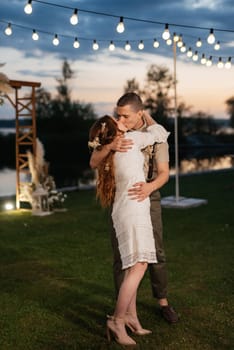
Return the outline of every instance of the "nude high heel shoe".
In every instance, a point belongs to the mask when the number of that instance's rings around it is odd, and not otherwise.
[[[152,331],[147,329],[145,329],[141,326],[139,321],[137,317],[129,313],[128,312],[125,318],[125,323],[126,327],[128,327],[134,334],[139,335],[147,335],[152,333]]]
[[[121,345],[128,346],[135,346],[136,342],[130,337],[128,335],[125,328],[125,323],[123,318],[118,318],[111,316],[107,316],[107,325],[106,323],[107,338],[109,342],[111,341],[111,337],[113,337],[117,343]]]

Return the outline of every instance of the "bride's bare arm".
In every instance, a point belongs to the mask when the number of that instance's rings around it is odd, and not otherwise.
[[[101,150],[94,150],[91,155],[90,162],[90,167],[93,169],[97,168],[99,165],[108,154],[112,151],[125,152],[131,149],[133,142],[131,139],[127,139],[122,135],[116,137],[112,143],[103,146]]]

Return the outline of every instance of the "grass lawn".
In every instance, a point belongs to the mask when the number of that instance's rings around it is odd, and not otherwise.
[[[112,256],[108,231],[108,213],[98,206],[93,191],[79,191],[68,194],[66,205],[69,211],[44,217],[31,216],[31,211],[0,212],[0,350],[30,350],[121,349],[115,342],[108,344],[105,335],[105,314],[113,312],[114,296],[112,277]],[[138,296],[138,312],[143,325],[153,331],[152,335],[141,337],[134,337],[138,344],[136,349],[153,350],[218,350],[234,348],[233,267],[234,201],[234,170],[229,171],[180,177],[180,194],[186,197],[203,198],[208,200],[208,204],[196,208],[186,209],[163,209],[164,237],[169,273],[169,300],[180,315],[180,322],[175,325],[168,325],[159,315],[156,301],[152,298],[148,275],[143,279]],[[166,196],[174,194],[174,181],[172,178],[161,193]]]

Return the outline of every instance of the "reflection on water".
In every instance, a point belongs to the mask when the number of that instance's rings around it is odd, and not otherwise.
[[[15,129],[9,128],[1,128],[0,130],[0,134],[4,135],[5,136],[9,134],[15,133]]]
[[[15,195],[16,193],[16,170],[6,168],[2,170],[0,170],[0,197]],[[20,182],[30,181],[28,177],[30,176],[23,173],[21,173],[20,176]]]
[[[188,160],[181,160],[180,165],[179,174],[183,174],[192,173],[199,171],[200,172],[204,171],[213,170],[228,169],[234,167],[234,157],[229,155],[227,156],[215,157],[208,159],[195,159],[195,158]],[[16,171],[11,169],[6,169],[0,170],[0,197],[12,195],[15,195],[16,191]],[[175,174],[175,168],[170,168],[170,174],[173,175]],[[20,180],[25,182],[25,178]]]
[[[234,160],[233,156],[228,155],[228,156],[217,157],[202,159],[195,159],[195,158],[187,160],[182,160],[180,163],[179,173],[182,174],[212,170],[228,169],[234,167]],[[175,174],[175,169],[173,168],[171,169],[170,170],[170,175]]]
[[[5,196],[14,195],[16,192],[16,171],[11,169],[6,168],[0,171],[0,196]]]

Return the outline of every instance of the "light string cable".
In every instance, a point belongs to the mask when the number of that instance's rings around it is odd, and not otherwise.
[[[53,36],[52,44],[57,47],[60,43],[60,38],[69,38],[73,39],[73,47],[77,49],[81,46],[79,41],[92,41],[93,45],[93,50],[95,51],[99,49],[98,42],[109,42],[109,50],[112,51],[116,48],[115,47],[113,40],[103,39],[94,40],[90,38],[80,37],[79,38],[69,35],[62,34],[57,32],[56,34],[49,31],[43,30],[35,27],[33,28],[18,24],[6,21],[0,19],[0,22],[7,24],[7,26],[5,30],[5,34],[9,36],[12,35],[12,27],[17,27],[21,29],[28,30],[32,31],[32,40],[39,40],[39,32],[48,35]],[[188,57],[194,61],[199,61],[202,65],[206,65],[208,67],[212,66],[215,60],[218,60],[217,65],[218,68],[224,68],[230,69],[232,65],[231,61],[234,57],[230,55],[225,56],[223,55],[218,55],[201,53],[197,50],[192,49],[191,45],[188,50],[181,50],[185,47],[185,43],[182,39],[182,34],[178,35],[174,32],[173,39],[177,45],[180,49],[181,53],[186,53]],[[131,43],[138,42],[138,50],[144,50],[144,44],[142,43],[153,39],[148,39],[136,40],[137,39],[131,40]],[[117,42],[125,43],[125,51],[131,51],[131,46],[129,41],[121,40],[114,40]],[[154,39],[153,45],[156,49],[159,45],[157,40]],[[166,42],[168,45],[172,45],[172,40],[170,39],[170,43]],[[194,36],[186,35],[186,37],[195,38]],[[181,39],[182,42],[181,47],[179,45]],[[158,44],[156,47],[155,44],[155,40]],[[175,41],[175,37],[179,38]],[[197,41],[201,40],[200,37]]]
[[[6,34],[6,30],[10,28],[10,33],[6,35],[11,35],[12,33],[12,27],[16,27],[33,32],[42,33],[49,35],[54,35],[54,32],[47,31],[39,28],[34,27],[30,27],[12,22],[7,21],[0,18],[0,22],[6,24],[7,26],[5,30]],[[135,43],[151,41],[153,42],[152,37],[151,39],[147,38],[144,38],[140,40],[136,39],[128,40],[128,42]],[[57,32],[57,35],[61,37],[74,39],[74,36],[66,34],[67,35]],[[100,38],[96,41],[105,42],[113,42],[113,40],[109,39],[102,39]],[[83,37],[79,37],[80,40],[93,41],[93,39],[91,38]],[[115,40],[115,42],[126,43],[126,40],[125,40],[117,39],[119,40]],[[189,35],[185,36],[188,37],[195,39],[197,37]],[[42,1],[40,0],[32,0],[35,1]],[[225,56],[229,58],[230,55]],[[231,56],[231,58],[234,58],[234,56]],[[215,55],[212,56],[215,57]]]
[[[70,7],[70,6],[53,3],[41,0],[29,0],[31,4],[35,2],[45,5],[72,10],[76,10],[76,9],[80,12],[88,13],[96,15],[106,16],[114,18],[119,18],[127,20],[141,22],[145,23],[161,25],[165,25],[165,22],[156,21],[147,19],[143,19],[132,17],[113,14],[108,13],[89,10],[84,9],[77,7],[79,8]],[[167,22],[166,24],[169,26],[185,28],[192,29],[197,29],[210,31],[219,32],[225,32],[234,33],[234,29],[228,29],[214,28],[199,26],[181,24],[175,23],[171,23]]]
[[[79,12],[84,12],[96,15],[100,15],[115,18],[120,18],[120,23],[123,28],[123,19],[159,25],[165,25],[165,29],[162,36],[167,45],[171,45],[172,41],[169,33],[169,26],[205,30],[209,30],[210,33],[207,39],[209,44],[215,42],[214,33],[219,31],[222,32],[234,33],[234,29],[220,29],[216,28],[210,29],[206,27],[180,24],[176,23],[166,23],[151,20],[129,17],[125,16],[125,17],[113,14],[81,9],[79,8]],[[78,38],[70,35],[65,35],[59,33],[55,34],[51,32],[35,28],[31,28],[18,24],[12,22],[10,23],[1,19],[0,22],[9,23],[5,30],[5,34],[10,36],[12,33],[12,26],[18,27],[22,29],[31,30],[33,33],[32,37],[34,41],[39,39],[38,33],[43,33],[49,35],[54,35],[54,39],[53,42],[55,46],[59,45],[59,41],[58,37],[73,38],[74,42],[73,44],[74,48],[79,48],[80,46]],[[31,9],[32,2],[36,2],[45,5],[68,9],[74,11],[70,21],[73,25],[78,23],[77,15],[78,13],[78,9],[63,5],[40,0],[28,0],[28,5],[30,5],[30,10],[27,14],[32,14],[32,7]],[[182,53],[187,53],[187,57],[192,57],[193,61],[198,61],[198,54],[202,57],[204,62],[205,53],[200,54],[197,48],[192,50],[191,47],[187,48],[185,42],[181,39],[182,35],[181,33],[181,37],[177,35],[178,39],[177,45]],[[143,51],[145,42],[153,39],[145,39],[139,40],[133,39],[135,40],[115,40],[115,42],[125,42],[125,51],[130,51],[131,47],[130,43],[138,42],[138,49]],[[93,50],[98,50],[99,48],[98,42],[109,42],[109,48],[112,52],[115,48],[113,40],[101,39],[94,39],[79,37],[79,40],[93,41]],[[206,57],[214,58],[219,60],[219,68],[223,67],[223,61],[227,60],[228,66],[229,67],[231,60],[234,56],[230,55],[225,56],[221,55],[207,54],[206,52]],[[220,49],[220,43],[218,40],[214,46],[215,50]],[[156,49],[159,45],[158,40],[154,39],[153,45]],[[202,43],[200,38],[196,41]],[[209,42],[209,38],[214,41]],[[71,20],[74,15],[73,22]],[[174,42],[175,40],[175,32],[174,34]],[[164,39],[164,32],[166,36]],[[165,38],[169,38],[166,41]]]

